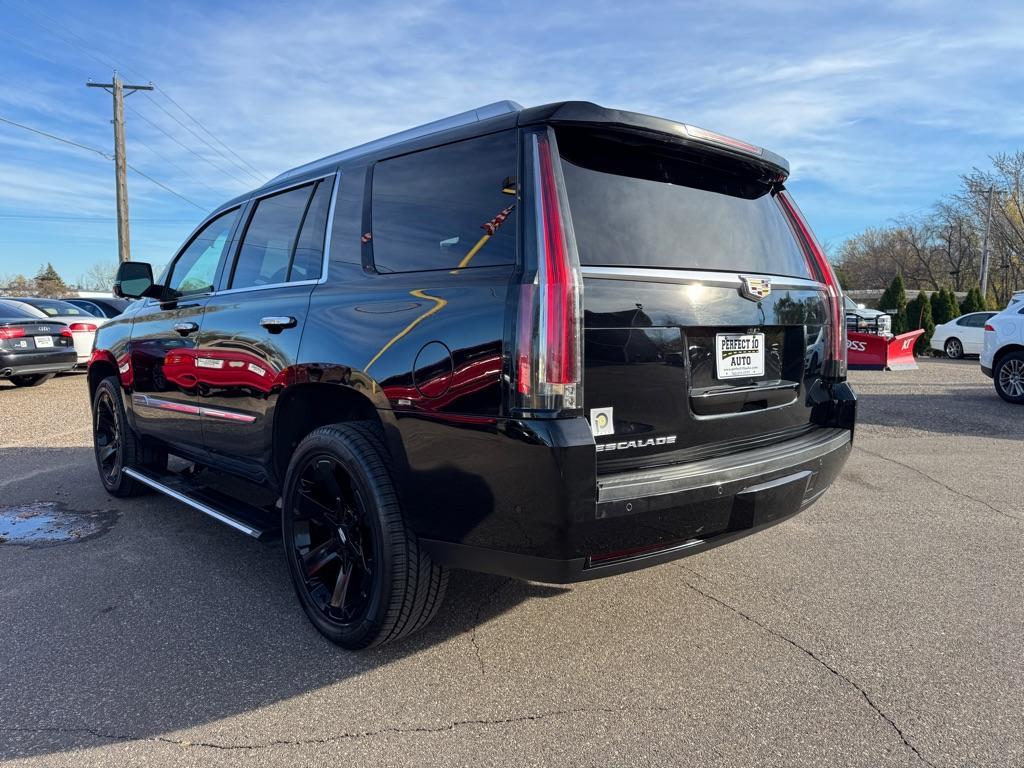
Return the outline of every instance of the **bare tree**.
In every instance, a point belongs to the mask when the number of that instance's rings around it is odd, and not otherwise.
[[[118,267],[118,262],[111,260],[109,261],[101,261],[93,263],[86,273],[79,278],[79,287],[86,290],[101,291],[111,291]]]

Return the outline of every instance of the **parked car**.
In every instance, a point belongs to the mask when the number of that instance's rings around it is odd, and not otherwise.
[[[863,304],[858,304],[849,297],[844,297],[845,315],[846,328],[848,332],[857,332],[885,336],[891,336],[892,318],[888,313],[868,308]]]
[[[950,359],[959,359],[967,355],[975,355],[981,353],[984,341],[984,329],[987,321],[997,313],[989,311],[984,311],[965,314],[947,322],[936,326],[930,344],[932,350],[942,352]]]
[[[69,370],[76,364],[77,358],[70,330],[62,323],[42,319],[18,303],[0,298],[0,377],[20,387],[35,386],[51,378],[56,373]]]
[[[81,308],[63,300],[31,297],[17,297],[8,300],[18,302],[35,311],[38,316],[66,324],[72,334],[77,355],[77,364],[83,367],[87,364],[91,355],[97,328],[106,322],[106,318],[96,317]]]
[[[1024,304],[1015,304],[990,318],[984,328],[984,343],[980,358],[981,371],[993,380],[996,391],[1005,401],[1017,404],[1024,404]]]
[[[85,310],[88,313],[95,317],[111,318],[116,317],[121,314],[130,302],[126,299],[116,298],[70,298],[64,299],[64,301]]]
[[[97,467],[106,491],[124,497],[152,487],[255,537],[278,527],[298,600],[318,631],[348,649],[397,639],[427,624],[443,598],[447,568],[459,567],[552,583],[592,579],[674,560],[761,530],[805,509],[828,489],[850,454],[857,399],[847,381],[843,297],[830,265],[784,185],[789,164],[768,150],[685,124],[575,101],[526,109],[503,101],[297,167],[216,209],[186,241],[157,282],[148,264],[122,263],[114,293],[142,299],[99,329],[89,376]],[[209,477],[223,472],[248,480],[260,500],[225,495]],[[199,471],[168,473],[168,453],[190,460]]]

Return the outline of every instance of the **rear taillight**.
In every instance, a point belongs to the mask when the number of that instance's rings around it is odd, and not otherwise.
[[[833,270],[824,252],[799,209],[787,191],[783,190],[776,196],[799,235],[812,270],[825,285],[828,293],[832,330],[830,334],[827,359],[823,368],[824,377],[830,380],[841,381],[846,379],[847,369],[847,349],[842,290]]]
[[[65,328],[61,330],[60,334],[62,337],[73,338],[72,330],[73,326],[70,328]]]
[[[529,226],[533,236],[527,238],[524,277],[519,293],[514,364],[515,390],[515,409],[538,415],[561,415],[579,408],[578,391],[581,379],[581,283],[578,259],[554,137],[550,129],[526,135],[526,168],[529,181],[525,189],[533,196]]]
[[[984,329],[984,331],[990,331],[994,332],[996,329],[990,324],[985,324]]]
[[[83,323],[78,322],[70,324],[69,328],[71,332],[95,332],[97,329],[97,325],[89,323]]]
[[[0,327],[0,339],[5,339],[16,338],[25,336],[25,330],[21,327]]]

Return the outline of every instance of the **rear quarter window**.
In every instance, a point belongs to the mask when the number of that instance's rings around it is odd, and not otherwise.
[[[515,131],[507,131],[442,146],[379,162],[372,171],[372,247],[374,266],[380,272],[407,272],[514,264],[515,260],[515,186],[517,141]]]

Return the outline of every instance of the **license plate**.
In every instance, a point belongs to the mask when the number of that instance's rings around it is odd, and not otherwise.
[[[722,379],[759,377],[764,375],[765,366],[764,359],[764,334],[716,334],[716,350],[717,378]]]
[[[52,337],[48,336],[35,336],[36,348],[52,348],[54,344]]]

